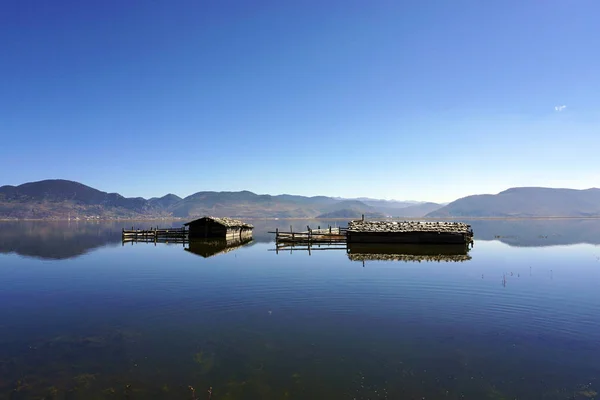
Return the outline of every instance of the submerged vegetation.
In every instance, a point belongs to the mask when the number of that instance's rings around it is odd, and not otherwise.
[[[222,335],[220,341],[202,341],[201,350],[189,353],[191,363],[187,364],[177,356],[172,370],[158,361],[141,363],[156,354],[140,355],[137,351],[153,349],[141,344],[143,337],[140,332],[117,330],[100,335],[88,336],[59,336],[46,340],[41,340],[28,346],[29,351],[4,354],[0,366],[0,400],[44,399],[48,400],[69,399],[198,399],[292,399],[315,398],[341,399],[448,398],[477,398],[494,400],[513,399],[523,388],[508,385],[502,390],[492,377],[486,378],[478,369],[478,360],[463,351],[456,352],[454,361],[445,360],[446,365],[440,365],[434,352],[422,355],[422,361],[409,353],[395,362],[382,358],[382,349],[370,349],[371,360],[361,364],[351,363],[353,349],[342,356],[336,369],[335,365],[320,356],[321,350],[313,344],[291,343],[282,338],[274,338],[261,331],[248,331],[244,338]],[[598,394],[591,382],[571,389],[548,391],[540,394],[543,399],[595,399]],[[449,377],[444,371],[456,371]]]

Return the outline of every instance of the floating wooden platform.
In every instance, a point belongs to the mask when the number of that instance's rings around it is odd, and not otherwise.
[[[325,244],[340,243],[346,243],[346,232],[345,228],[331,227],[324,229],[311,229],[308,225],[306,231],[294,232],[290,226],[290,232],[276,230],[275,232],[268,232],[276,235],[276,243],[282,245],[297,244],[316,244],[321,243]]]
[[[142,230],[140,229],[122,230],[122,241],[124,242],[176,242],[174,241],[182,242],[187,240],[188,236],[188,231],[184,228],[176,228],[162,229],[154,228],[156,229]]]

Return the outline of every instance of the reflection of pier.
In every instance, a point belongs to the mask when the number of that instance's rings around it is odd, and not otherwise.
[[[408,244],[389,244],[363,243],[359,244],[355,243],[339,243],[318,244],[307,243],[305,244],[289,243],[276,243],[276,248],[269,251],[282,252],[307,251],[310,256],[313,251],[334,250],[345,250],[350,260],[359,262],[372,261],[437,262],[461,262],[470,260],[471,256],[468,253],[473,244],[452,244],[440,245]]]
[[[246,237],[234,239],[206,239],[200,240],[192,239],[189,243],[188,247],[184,249],[189,252],[200,256],[206,258],[220,254],[224,254],[238,249],[252,242],[252,236],[246,236]]]
[[[310,255],[312,251],[335,250],[346,250],[348,245],[344,242],[338,243],[334,242],[326,243],[307,243],[303,244],[291,243],[276,243],[276,249],[269,249],[269,251],[275,251],[276,253],[283,252],[288,252],[292,253],[295,251],[307,251]]]

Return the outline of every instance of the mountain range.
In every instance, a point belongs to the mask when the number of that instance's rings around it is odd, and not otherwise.
[[[160,197],[145,199],[140,197],[127,198],[117,193],[109,193],[98,190],[80,183],[66,180],[46,180],[14,186],[0,186],[0,219],[58,219],[71,218],[75,219],[158,218],[182,218],[187,219],[204,215],[223,216],[247,218],[360,218],[363,214],[368,218],[383,218],[389,216],[417,217],[443,206],[433,203],[405,202],[371,199],[344,199],[322,196],[309,197],[285,194],[281,195],[256,194],[250,191],[228,192],[201,191],[184,198],[171,194]]]
[[[594,188],[582,190],[533,187],[520,187],[508,189],[495,195],[475,195],[462,198],[427,214],[427,217],[436,218],[479,217],[502,217],[506,218],[515,217],[525,218],[530,217],[600,217],[600,189]]]
[[[402,217],[411,218],[526,217],[591,217],[600,216],[600,189],[579,190],[526,187],[509,189],[494,195],[477,195],[464,197],[448,204],[426,202],[385,200],[366,198],[347,199],[323,196],[309,197],[285,194],[279,195],[256,194],[250,191],[228,192],[201,191],[184,198],[171,194],[158,198],[145,199],[140,197],[127,198],[117,193],[107,193],[77,182],[65,180],[46,180],[14,186],[0,186],[0,219],[66,219],[169,218],[188,219],[204,215],[225,216],[243,218],[334,218],[355,219],[364,214],[367,218]]]

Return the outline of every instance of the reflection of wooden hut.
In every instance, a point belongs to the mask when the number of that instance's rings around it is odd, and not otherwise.
[[[188,226],[188,234],[190,239],[201,238],[219,238],[223,239],[248,238],[252,235],[253,226],[251,225],[235,219],[225,217],[221,218],[215,217],[210,217],[206,216],[184,224],[184,226]]]
[[[185,250],[200,256],[206,258],[219,254],[223,254],[237,249],[251,242],[253,238],[249,237],[226,240],[228,239],[199,239],[191,240],[188,247]]]
[[[473,237],[473,233],[470,226],[464,223],[456,222],[431,222],[409,221],[400,222],[398,221],[375,221],[358,220],[349,222],[347,232],[347,239],[348,243],[395,243],[418,244],[462,244],[471,242]]]
[[[415,261],[419,262],[424,261],[446,261],[457,262],[470,260],[469,250],[468,245],[462,244],[429,245],[417,244],[368,244],[348,243],[347,251],[349,259],[353,261],[370,261],[374,260],[381,261]]]

